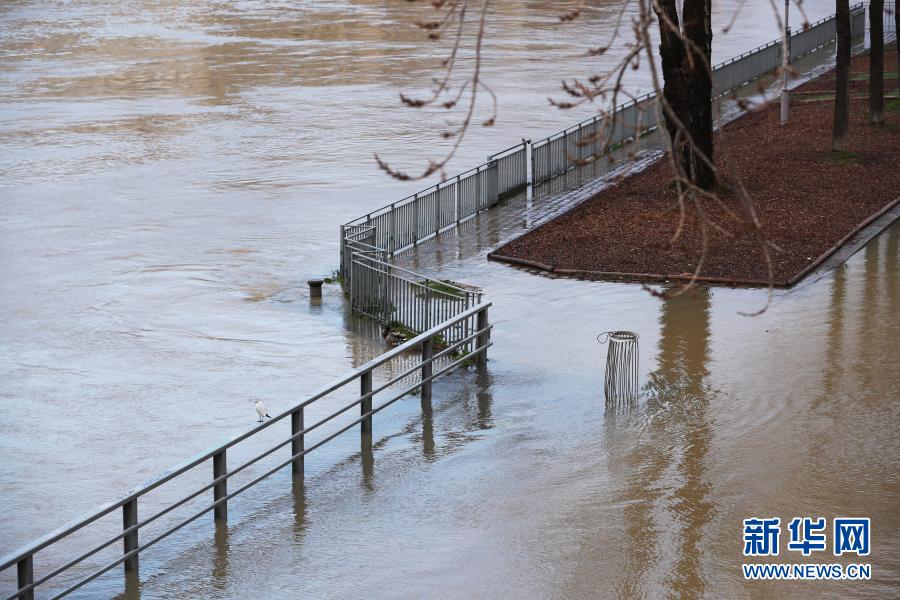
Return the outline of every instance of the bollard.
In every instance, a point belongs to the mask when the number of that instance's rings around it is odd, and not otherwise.
[[[127,529],[138,524],[137,502],[137,498],[134,498],[123,504],[123,529]],[[123,536],[124,545],[124,552],[127,554],[138,548],[138,530],[136,529],[128,533]],[[138,554],[136,553],[124,560],[124,569],[128,572],[138,572]]]
[[[310,298],[322,298],[322,291],[323,279],[311,279],[306,283],[308,283],[310,292]]]
[[[292,456],[296,457],[292,461],[292,473],[301,477],[304,475],[304,455],[296,456],[304,450],[304,435],[299,435],[304,429],[304,415],[302,407],[291,413],[291,422],[292,442],[291,446]]]
[[[213,480],[217,479],[227,474],[226,451],[222,450],[213,456]],[[214,510],[214,519],[220,521],[227,521],[227,501],[223,501],[215,505]],[[227,479],[224,479],[214,485],[214,501],[217,501],[227,496]]]

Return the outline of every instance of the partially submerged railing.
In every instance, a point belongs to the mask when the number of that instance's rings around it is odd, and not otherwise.
[[[417,244],[495,204],[499,198],[497,173],[498,169],[497,161],[492,160],[395,203],[378,209],[364,216],[342,225],[343,238],[355,227],[373,227],[376,232],[374,244],[393,255]]]
[[[370,317],[383,324],[400,323],[412,331],[425,331],[435,325],[449,320],[481,302],[482,290],[464,288],[449,282],[431,279],[367,255],[354,254],[352,259],[350,293],[351,307],[357,312]],[[468,323],[462,322],[446,330],[447,341],[456,341],[467,336]]]
[[[246,432],[179,465],[147,483],[128,492],[123,496],[0,559],[0,573],[16,565],[17,573],[17,590],[6,599],[33,599],[35,589],[51,582],[61,574],[74,570],[84,573],[90,566],[83,563],[97,553],[121,541],[124,552],[113,561],[95,568],[77,581],[52,591],[54,598],[64,597],[123,563],[126,574],[138,571],[139,554],[209,512],[213,512],[215,521],[226,522],[228,501],[290,464],[294,476],[303,477],[305,455],[359,424],[362,443],[371,447],[372,417],[406,395],[420,390],[423,401],[431,400],[433,380],[460,366],[473,361],[480,369],[486,366],[486,351],[491,346],[488,313],[489,303],[481,303],[443,321],[407,342],[364,364],[342,378],[329,384],[304,401]],[[123,515],[121,532],[35,579],[33,569],[35,555],[119,509]],[[200,466],[209,469],[211,477],[207,483],[141,520],[138,516],[138,503],[147,493],[167,483],[177,481]],[[290,421],[290,430],[282,441],[235,467],[228,469],[227,452],[273,426]],[[309,425],[305,424],[305,408],[359,381],[359,395],[350,403]],[[142,529],[211,490],[212,502],[186,516],[148,540],[139,539]],[[247,483],[229,491],[227,480],[283,448],[289,448],[277,462]],[[359,417],[306,447],[304,437],[357,406],[361,407]],[[386,383],[375,384],[372,373],[415,350],[421,350],[421,359],[396,374],[390,373]],[[447,333],[463,327],[467,335],[450,338]],[[376,405],[375,399],[378,394],[388,397]],[[416,380],[406,385],[413,376]]]
[[[370,227],[374,229],[374,236],[368,243],[383,250],[392,256],[436,235],[441,232],[456,227],[462,222],[495,205],[505,196],[523,190],[527,184],[527,139],[520,143],[490,157],[487,162],[401,200],[378,209],[342,225],[341,234],[342,274],[346,283],[352,250],[343,242],[357,232],[359,228]]]
[[[498,200],[508,195],[516,193],[526,188],[528,182],[527,173],[527,157],[530,140],[524,139],[519,143],[503,151],[490,156],[488,160],[497,162],[497,172],[498,182],[497,186]]]
[[[599,115],[585,120],[569,128],[536,142],[531,146],[532,168],[532,184],[537,185],[560,175],[577,166],[578,162],[602,154],[605,147],[612,148],[658,127],[654,94],[646,94],[617,107],[607,115]]]

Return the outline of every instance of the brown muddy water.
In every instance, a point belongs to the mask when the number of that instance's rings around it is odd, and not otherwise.
[[[308,457],[306,485],[292,488],[288,473],[277,475],[231,503],[228,529],[200,520],[141,556],[141,584],[126,591],[128,597],[560,597],[885,597],[896,595],[900,576],[900,452],[897,448],[900,338],[900,228],[896,225],[837,270],[776,296],[766,314],[752,319],[737,315],[766,301],[764,291],[715,289],[663,303],[637,286],[549,279],[485,261],[484,254],[511,232],[487,214],[464,230],[403,259],[420,270],[485,287],[495,325],[488,376],[459,372],[436,385],[434,411],[424,416],[415,397],[375,419],[375,453],[361,454],[354,434],[339,439]],[[252,399],[263,398],[274,412],[384,350],[370,328],[348,316],[339,288],[328,286],[321,302],[309,300],[303,281],[337,266],[338,224],[425,186],[391,182],[374,169],[373,150],[411,169],[438,149],[439,119],[398,106],[397,93],[424,87],[440,58],[409,22],[406,2],[172,2],[4,2],[0,7],[0,282],[0,374],[5,415],[0,421],[0,555],[254,423]],[[497,127],[474,131],[449,171],[463,170],[526,136],[537,140],[592,113],[548,110],[545,97],[559,94],[559,78],[602,68],[582,56],[611,27],[617,3],[590,2],[581,20],[561,28],[553,2],[497,2],[485,70],[501,101]],[[872,582],[763,584],[741,580],[741,519],[764,516],[867,516],[873,519]],[[621,328],[640,332],[642,398],[626,411],[604,409],[601,331]],[[731,32],[714,39],[718,61],[776,37],[768,2],[745,3]],[[125,593],[117,568],[74,596],[92,598]],[[38,555],[37,573],[83,542]],[[717,32],[730,18],[737,1],[716,5]],[[813,20],[833,10],[827,2],[807,2]],[[9,572],[0,575],[0,591],[13,589]],[[641,71],[628,85],[647,88]]]

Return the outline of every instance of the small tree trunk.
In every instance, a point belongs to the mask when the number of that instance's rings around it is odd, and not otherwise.
[[[683,172],[696,186],[706,190],[714,188],[716,184],[715,172],[711,165],[713,160],[712,81],[710,70],[712,32],[711,25],[711,0],[683,0],[683,24],[680,23],[675,0],[660,0],[658,15],[660,31],[660,53],[664,84],[663,93],[675,116],[665,115],[673,152]],[[663,22],[665,16],[695,48],[691,47],[682,40],[678,33]]]
[[[869,8],[870,30],[870,38],[871,42],[869,68],[869,122],[873,124],[883,124],[884,88],[883,81],[884,59],[883,16],[883,0],[871,0]]]
[[[849,121],[849,72],[851,41],[851,34],[849,8],[849,0],[836,0],[836,19],[837,41],[836,76],[835,102],[832,141],[832,150],[837,151],[844,150]]]

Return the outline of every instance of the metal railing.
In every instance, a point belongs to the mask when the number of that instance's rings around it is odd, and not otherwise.
[[[622,104],[607,113],[590,118],[532,144],[528,139],[490,157],[485,164],[344,224],[341,231],[341,272],[346,284],[355,248],[345,242],[361,227],[371,227],[375,231],[366,243],[393,256],[426,240],[495,205],[504,195],[517,192],[528,186],[527,163],[531,163],[531,185],[538,185],[643,135],[659,127],[656,96],[652,92]],[[780,66],[782,50],[781,39],[776,39],[713,67],[714,94],[719,98],[759,78]],[[793,32],[790,38],[790,56],[792,61],[836,40],[835,15],[814,22],[808,29]],[[851,6],[851,28],[853,37],[859,39],[865,32],[865,6],[861,3]]]
[[[486,351],[491,346],[488,313],[489,303],[480,303],[443,321],[414,338],[357,368],[342,378],[329,384],[304,401],[242,434],[198,455],[111,502],[0,559],[0,573],[16,565],[17,573],[17,590],[6,599],[32,599],[36,588],[71,570],[86,572],[84,561],[121,540],[124,552],[113,561],[98,567],[78,581],[52,593],[54,598],[64,597],[123,563],[126,574],[137,572],[139,554],[209,512],[213,512],[215,521],[226,522],[229,500],[289,465],[294,476],[303,477],[305,455],[359,424],[363,444],[371,447],[372,417],[409,393],[420,390],[423,401],[430,401],[433,381],[456,368],[474,361],[479,368],[486,367]],[[105,541],[35,579],[33,569],[35,555],[119,509],[122,513],[123,529]],[[138,516],[138,503],[147,493],[188,473],[201,466],[210,470],[211,477],[206,484],[141,520]],[[269,428],[290,421],[290,431],[282,441],[235,467],[228,469],[227,452]],[[309,425],[305,424],[305,409],[320,400],[358,382],[359,394],[353,401]],[[139,538],[142,529],[211,490],[212,501],[145,542]],[[289,450],[275,465],[241,486],[229,491],[228,479],[287,446]],[[306,448],[304,437],[357,406],[361,407],[359,416]],[[389,371],[387,382],[376,384],[372,381],[375,370],[420,348],[422,358],[409,367],[402,363],[400,372]],[[463,324],[467,327],[465,336],[448,342],[447,332]],[[388,397],[376,406],[375,397],[379,394]],[[411,376],[417,376],[413,383],[405,385]]]
[[[450,320],[481,302],[482,290],[464,288],[449,282],[431,279],[364,254],[354,254],[352,260],[350,294],[351,306],[354,311],[370,317],[383,324],[398,323],[413,331],[426,331],[436,324]],[[467,336],[470,324],[464,321],[448,329],[445,335],[447,341],[454,342]]]
[[[523,139],[521,143],[489,157],[488,161],[497,161],[498,167],[498,182],[497,186],[498,200],[506,196],[520,191],[526,188],[528,183],[527,172],[527,157],[530,140]]]
[[[608,114],[595,116],[537,142],[531,145],[532,175],[532,184],[537,185],[562,174],[578,165],[578,161],[587,160],[602,153],[605,146],[611,149],[654,129],[658,126],[654,94],[645,94],[617,107]]]
[[[385,322],[397,321],[414,331],[420,331],[442,316],[451,315],[469,304],[460,305],[455,297],[442,297],[428,279],[393,267],[387,262],[389,258],[428,239],[497,204],[503,195],[517,192],[529,184],[527,167],[530,155],[532,187],[544,183],[658,128],[660,124],[657,97],[651,93],[630,100],[607,113],[595,116],[535,143],[528,139],[488,158],[486,163],[416,194],[342,225],[341,230],[341,273],[345,288],[350,290],[353,310]],[[713,69],[714,96],[723,96],[770,72],[781,64],[782,44],[779,38],[717,65]],[[795,59],[835,40],[835,16],[829,16],[791,35],[791,58]],[[859,38],[865,32],[865,9],[863,3],[851,7],[851,26],[854,37]],[[457,290],[453,294],[461,293],[468,302],[470,293]],[[365,278],[357,286],[354,280],[358,277]]]
[[[608,113],[588,119],[531,145],[532,185],[538,185],[577,167],[581,161],[597,157],[654,129],[659,125],[655,93],[650,93],[618,106]],[[780,66],[782,53],[781,39],[777,39],[721,63],[713,67],[714,96],[721,97],[761,77]],[[834,41],[836,35],[834,14],[813,24],[807,29],[792,34],[790,40],[791,61]],[[865,32],[865,6],[860,3],[851,7],[851,27],[853,37],[859,39]]]
[[[895,16],[896,6],[896,2],[885,2],[883,6],[883,30],[885,34],[892,33],[896,34],[897,32]]]
[[[374,244],[393,255],[418,244],[496,204],[500,198],[514,188],[521,187],[527,176],[517,150],[525,152],[526,141],[494,156],[485,163],[401,200],[376,210],[342,225],[342,241],[354,227],[366,226],[376,228]],[[521,173],[514,173],[516,165],[521,165]],[[501,169],[504,188],[501,192]]]

